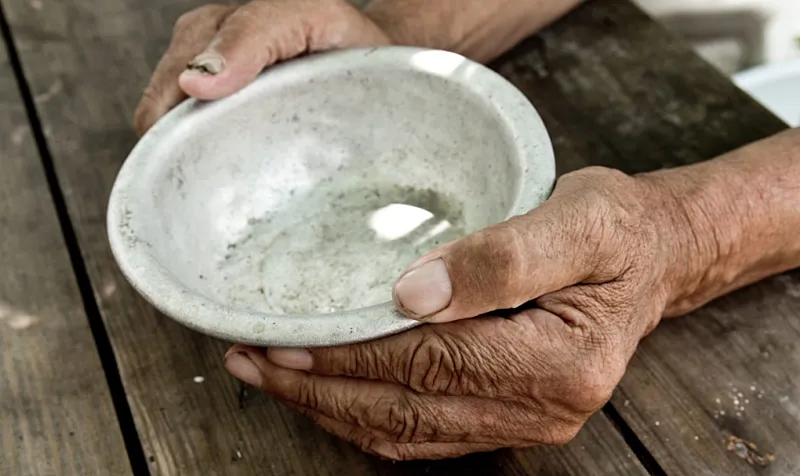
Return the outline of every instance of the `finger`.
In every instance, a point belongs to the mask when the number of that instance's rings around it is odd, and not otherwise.
[[[399,385],[385,382],[324,376],[283,368],[272,364],[258,349],[240,348],[226,358],[226,366],[231,373],[249,383],[258,385],[266,392],[278,398],[313,410],[332,419],[360,427],[385,440],[401,443],[452,442],[495,443],[499,441],[517,441],[537,427],[532,420],[539,420],[533,411],[523,412],[514,405],[471,397],[448,397],[419,395]],[[258,370],[243,370],[245,363],[242,359],[249,359],[249,365]],[[258,380],[249,380],[257,371],[259,375]]]
[[[394,285],[393,297],[399,311],[411,318],[437,323],[469,318],[497,310],[516,308],[543,295],[586,280],[591,276],[598,258],[591,253],[597,246],[587,241],[586,224],[580,221],[585,218],[581,208],[567,198],[555,197],[526,215],[516,217],[449,244],[427,255],[407,270]]]
[[[189,12],[180,18],[176,23],[170,45],[157,66],[143,94],[134,116],[134,124],[140,135],[147,131],[159,118],[187,97],[186,93],[179,87],[178,78],[186,66],[187,62],[204,49],[215,35],[220,24],[236,7],[226,5],[208,5]]]
[[[342,376],[398,383],[408,387],[420,394],[478,396],[493,398],[514,394],[510,384],[517,380],[511,374],[517,363],[530,356],[528,343],[539,340],[531,329],[526,328],[528,323],[494,317],[475,321],[451,323],[445,326],[420,327],[392,336],[353,345],[303,349],[270,348],[266,352],[267,358],[276,365],[297,370],[305,370],[321,375]]]
[[[249,84],[264,68],[279,61],[295,57],[305,52],[360,46],[374,46],[388,44],[390,40],[379,28],[348,3],[344,1],[274,0],[269,2],[255,1],[242,6],[225,21],[206,49],[189,63],[189,67],[180,77],[180,85],[189,95],[203,99],[216,99],[227,96]]]
[[[312,372],[320,375],[341,376],[397,383],[407,387],[420,394],[474,396],[496,399],[507,399],[521,393],[528,394],[534,382],[520,379],[520,375],[536,375],[541,382],[563,369],[552,363],[564,350],[563,343],[568,341],[573,330],[565,321],[550,313],[531,309],[508,318],[486,317],[478,320],[460,321],[434,326],[422,326],[402,333],[376,340],[350,345],[304,349],[294,348],[273,348],[263,351],[271,362],[281,367]]]
[[[499,444],[458,442],[444,443],[396,443],[385,440],[362,428],[330,418],[314,410],[296,405],[290,405],[297,411],[313,421],[326,431],[339,437],[355,445],[363,451],[383,458],[395,460],[432,459],[452,458],[478,452],[492,451],[504,446]]]

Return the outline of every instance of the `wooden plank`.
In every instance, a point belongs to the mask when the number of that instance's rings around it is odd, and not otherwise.
[[[104,375],[76,283],[42,166],[4,44],[0,41],[0,213],[0,422],[0,475],[77,475],[98,474],[119,475],[132,474]]]
[[[158,474],[394,474],[429,470],[449,475],[451,467],[471,468],[474,461],[481,461],[482,474],[646,474],[615,430],[602,414],[596,416],[574,443],[565,447],[480,455],[463,462],[393,465],[368,457],[325,433],[266,397],[256,396],[240,410],[237,397],[239,387],[220,365],[226,345],[186,329],[159,315],[133,292],[118,272],[107,245],[104,223],[107,197],[117,170],[135,140],[130,118],[145,82],[168,41],[172,23],[182,12],[206,2],[198,0],[128,2],[123,0],[74,0],[58,2],[29,2],[25,0],[2,0],[21,52],[25,73],[39,99],[37,106],[46,130],[61,184],[116,358],[151,471]],[[196,375],[205,379],[195,384]]]
[[[681,165],[706,159],[784,129],[784,125],[627,2],[599,1],[588,3],[548,31],[528,41],[528,47],[516,63],[498,66],[537,103],[553,136],[562,172],[595,163],[634,172]],[[693,475],[800,474],[800,288],[800,273],[796,272],[770,279],[711,304],[685,318],[666,322],[641,344],[612,402],[667,473]],[[765,468],[746,461],[747,452],[742,443],[729,446],[731,436],[755,443],[761,449],[775,454],[776,460]]]

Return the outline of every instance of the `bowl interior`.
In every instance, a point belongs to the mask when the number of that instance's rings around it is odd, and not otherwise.
[[[129,186],[127,210],[129,230],[171,277],[191,292],[230,308],[274,314],[322,313],[363,307],[391,300],[391,284],[408,264],[431,248],[505,219],[519,191],[523,165],[513,135],[490,101],[450,77],[469,75],[472,63],[448,64],[452,74],[437,74],[407,65],[365,61],[341,64],[337,67],[275,68],[247,89],[223,101],[192,105],[189,113],[157,142],[137,179]]]

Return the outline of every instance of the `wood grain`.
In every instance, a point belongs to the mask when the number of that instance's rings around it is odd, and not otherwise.
[[[498,64],[498,69],[530,96],[541,112],[553,137],[561,173],[595,163],[634,172],[676,166],[708,159],[786,128],[782,123],[627,2],[597,1],[585,5],[539,36],[532,38],[516,55],[518,62]],[[705,475],[800,474],[800,274],[796,272],[773,278],[714,302],[690,316],[666,322],[641,344],[612,403],[668,474]],[[745,443],[729,446],[731,435],[756,444],[759,450],[775,454],[775,462],[763,465],[748,456]]]
[[[0,422],[0,475],[126,475],[131,471],[107,385],[73,273],[45,176],[5,47],[0,39],[0,179]]]
[[[25,74],[38,99],[37,104],[78,239],[120,371],[151,473],[156,474],[277,474],[452,474],[456,470],[473,474],[589,474],[596,475],[647,474],[603,414],[596,415],[573,443],[564,447],[500,452],[451,462],[391,464],[367,456],[331,436],[261,394],[245,397],[244,409],[239,407],[239,385],[224,371],[221,360],[226,344],[185,329],[155,312],[124,281],[112,259],[106,240],[105,217],[107,199],[113,179],[135,140],[131,118],[143,86],[168,41],[173,21],[182,13],[205,2],[198,0],[155,1],[97,0],[38,2],[31,0],[2,0],[21,54]],[[203,376],[202,383],[195,383],[195,376]]]

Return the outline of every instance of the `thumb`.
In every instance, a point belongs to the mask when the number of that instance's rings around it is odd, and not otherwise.
[[[438,323],[473,317],[497,310],[516,308],[543,295],[586,280],[592,274],[595,260],[583,250],[596,248],[587,243],[586,233],[575,229],[581,225],[569,226],[577,220],[562,219],[561,215],[568,215],[562,206],[551,200],[528,214],[514,218],[443,246],[427,254],[411,265],[394,285],[393,297],[399,311],[411,318]]]
[[[206,49],[192,60],[179,78],[180,87],[189,95],[204,100],[219,99],[238,91],[254,80],[263,69],[276,63],[309,52],[340,48],[363,46],[377,46],[389,44],[389,39],[378,27],[345,0],[326,2],[304,0],[274,0],[269,2],[254,1],[240,7],[224,21]]]

